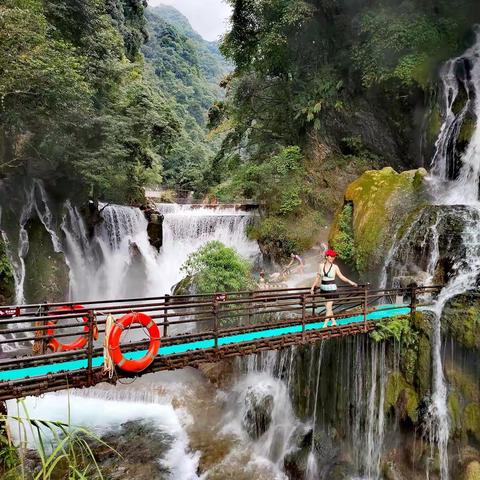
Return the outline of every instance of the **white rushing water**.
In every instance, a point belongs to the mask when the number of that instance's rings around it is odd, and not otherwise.
[[[42,183],[34,180],[25,190],[25,202],[19,218],[17,249],[13,257],[16,275],[16,303],[25,303],[26,260],[29,250],[28,221],[36,217],[50,236],[53,252],[63,252],[69,272],[69,299],[78,301],[110,298],[114,299],[165,295],[184,276],[180,268],[189,255],[210,240],[218,240],[228,246],[233,247],[245,258],[254,262],[259,253],[258,245],[247,238],[246,229],[251,215],[230,208],[214,210],[206,208],[193,208],[187,205],[157,205],[164,217],[163,245],[159,253],[149,242],[146,219],[142,211],[136,208],[116,205],[100,205],[102,221],[96,225],[94,232],[89,231],[78,209],[67,201],[64,206],[62,219],[57,223]],[[30,398],[25,402],[30,416],[47,420],[67,420],[67,406],[71,424],[85,425],[102,434],[129,420],[146,420],[160,431],[168,433],[174,440],[165,457],[160,460],[171,473],[171,480],[197,480],[198,455],[189,451],[189,441],[185,428],[185,412],[173,408],[172,399],[159,394],[151,394],[136,382],[133,386],[105,397],[101,389],[94,389],[85,394],[48,394],[40,399]],[[8,409],[13,413],[16,406],[11,402]],[[191,382],[187,379],[184,387]],[[181,390],[181,385],[175,388]]]
[[[241,440],[237,449],[251,452],[251,462],[262,465],[269,474],[268,478],[283,480],[287,478],[283,472],[283,459],[291,446],[290,441],[293,433],[302,423],[295,417],[289,391],[288,378],[280,378],[283,371],[291,373],[295,352],[294,348],[281,352],[270,351],[238,360],[238,366],[242,374],[238,380],[226,395],[226,402],[227,407],[223,420],[222,432],[233,434]],[[252,440],[247,431],[256,430],[255,422],[260,420],[252,414],[259,409],[268,413],[270,421],[265,431],[260,427],[258,438]]]
[[[444,119],[436,144],[436,150],[432,162],[432,184],[436,200],[441,204],[450,205],[475,205],[479,200],[480,156],[480,122],[476,121],[471,139],[465,151],[461,156],[459,169],[455,162],[459,155],[457,151],[457,142],[462,125],[469,112],[476,119],[480,118],[480,26],[475,26],[476,39],[474,45],[458,57],[450,60],[442,67],[440,75],[443,86],[443,99]],[[465,94],[466,99],[460,111],[456,113],[455,104],[461,93]]]
[[[450,204],[468,206],[459,213],[464,224],[462,239],[466,257],[457,259],[453,269],[456,273],[441,292],[433,308],[434,315],[432,344],[433,392],[431,404],[429,408],[429,431],[431,442],[437,444],[439,452],[441,480],[447,480],[449,476],[448,456],[449,422],[447,403],[448,389],[445,381],[442,358],[441,317],[445,304],[453,297],[477,287],[480,273],[480,213],[479,190],[480,167],[480,83],[480,26],[475,27],[476,39],[474,45],[458,57],[446,62],[441,71],[444,101],[444,118],[440,133],[436,143],[436,151],[434,155],[431,182],[435,205],[445,205],[446,210]],[[476,120],[472,136],[464,152],[460,155],[456,150],[457,140],[463,123],[468,114],[472,115]],[[453,107],[463,89],[466,99],[460,112]],[[432,271],[438,258],[438,250],[435,258],[431,258],[429,266]],[[460,156],[460,165],[454,164]]]
[[[168,373],[148,375],[132,389],[124,385],[113,387],[97,387],[84,391],[74,391],[68,396],[63,393],[49,394],[39,398],[30,397],[18,404],[14,401],[7,402],[10,414],[23,419],[27,417],[52,422],[61,421],[74,427],[85,427],[97,435],[122,433],[120,428],[128,422],[136,422],[140,425],[148,425],[149,429],[164,435],[171,439],[163,449],[163,455],[157,459],[158,464],[168,472],[163,478],[174,480],[198,480],[197,472],[199,455],[189,450],[189,441],[186,428],[191,420],[187,411],[182,408],[174,408],[172,398],[176,395],[180,396],[186,387],[190,388],[199,381],[186,373],[184,377]],[[21,423],[11,420],[10,429],[16,443],[24,443],[33,448],[38,440],[36,429],[30,429],[26,420]],[[53,441],[51,433],[46,427],[43,431],[43,442]],[[120,465],[122,460],[118,458],[117,461]],[[157,441],[152,437],[152,442]]]

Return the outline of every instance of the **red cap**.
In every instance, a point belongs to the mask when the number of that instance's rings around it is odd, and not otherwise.
[[[327,251],[326,249],[325,256],[327,256],[336,257],[337,255],[337,254],[334,250],[330,249],[328,249]]]

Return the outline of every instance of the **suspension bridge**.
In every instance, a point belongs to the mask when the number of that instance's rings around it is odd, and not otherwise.
[[[183,296],[166,296],[151,298],[5,306],[0,308],[0,401],[72,388],[90,387],[102,382],[114,383],[120,379],[159,371],[179,369],[221,359],[316,342],[323,339],[362,334],[372,331],[379,320],[401,315],[413,315],[415,311],[431,301],[441,287],[421,287],[374,290],[365,285],[355,288],[339,288],[334,310],[336,325],[325,316],[325,300],[319,291],[312,295],[308,288],[299,288]]]

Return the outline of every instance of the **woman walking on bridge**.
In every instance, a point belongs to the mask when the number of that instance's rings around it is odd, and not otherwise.
[[[358,286],[356,282],[351,281],[342,274],[338,266],[334,264],[337,254],[334,250],[328,249],[325,253],[325,261],[319,265],[319,269],[317,273],[316,278],[311,288],[311,294],[313,295],[320,280],[320,290],[326,301],[326,320],[323,327],[327,326],[330,317],[332,321],[332,326],[337,326],[336,322],[333,316],[333,300],[338,298],[337,287],[335,280],[337,276],[344,282],[356,287]]]

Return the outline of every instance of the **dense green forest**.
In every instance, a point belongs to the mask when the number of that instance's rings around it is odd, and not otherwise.
[[[216,158],[209,183],[218,185],[215,189],[220,198],[253,198],[265,204],[263,220],[251,231],[268,253],[281,254],[311,246],[322,223],[321,214],[329,216],[340,205],[346,185],[365,170],[390,165],[402,171],[427,163],[440,124],[438,111],[432,107],[437,85],[437,71],[442,62],[463,50],[472,41],[472,27],[480,18],[480,4],[474,0],[378,0],[230,0],[233,10],[231,29],[224,38],[220,51],[235,64],[235,70],[229,79],[227,100],[210,110],[210,127],[229,131]]]
[[[137,202],[142,200],[142,185],[161,183],[163,177],[171,184],[200,189],[202,165],[209,161],[215,147],[206,137],[205,121],[207,109],[221,96],[217,83],[228,67],[213,43],[205,42],[190,29],[185,19],[170,9],[165,10],[172,24],[161,19],[162,10],[151,11],[147,25],[146,0],[70,0],[63,2],[48,0],[4,0],[0,6],[0,134],[0,177],[34,177],[43,179],[50,189],[120,201]],[[146,62],[141,50],[145,42]]]
[[[164,160],[164,179],[167,186],[205,192],[208,187],[204,181],[205,173],[220,145],[220,137],[213,135],[208,136],[206,127],[207,111],[223,94],[219,84],[230,67],[220,53],[216,42],[208,42],[201,38],[191,27],[187,19],[174,8],[165,5],[147,10],[147,16],[149,40],[144,46],[143,51],[147,62],[153,69],[162,92],[175,101],[174,109],[183,126],[178,140]]]
[[[144,14],[145,3],[141,0],[92,0],[61,2],[46,0],[5,0],[0,7],[0,69],[2,73],[0,79],[1,175],[15,174],[43,178],[52,186],[69,184],[69,190],[78,186],[79,191],[90,190],[92,194],[135,201],[140,195],[138,188],[141,184],[160,175],[162,156],[169,152],[180,129],[180,124],[166,98],[154,87],[145,70],[140,49],[147,36]]]

